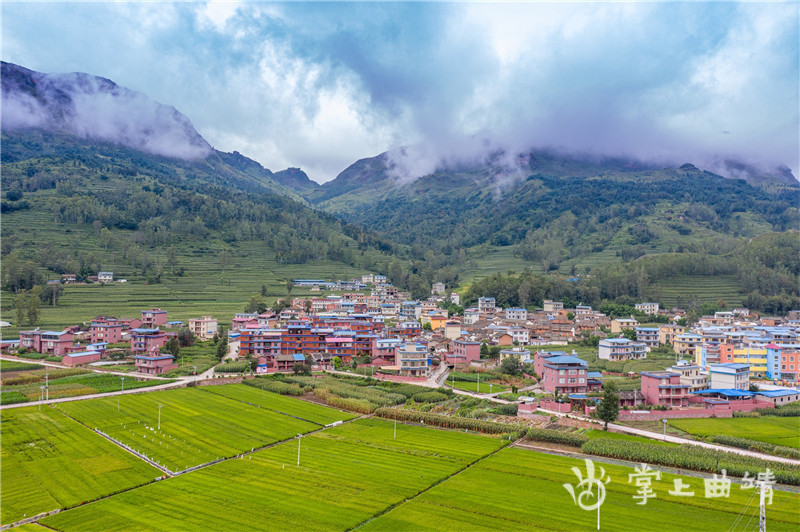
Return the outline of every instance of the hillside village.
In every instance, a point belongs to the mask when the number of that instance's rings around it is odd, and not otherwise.
[[[134,318],[98,316],[89,324],[76,325],[61,331],[21,330],[19,340],[3,340],[3,352],[23,356],[39,353],[68,367],[103,363],[112,353],[119,364],[122,356],[134,364],[135,374],[164,375],[178,367],[172,344],[188,345],[196,340],[221,342],[219,374],[242,373],[258,374],[296,373],[307,365],[311,371],[353,371],[399,382],[446,384],[448,375],[464,372],[496,371],[503,366],[532,380],[516,397],[521,417],[540,406],[560,412],[579,410],[591,416],[607,378],[624,385],[620,395],[621,419],[651,419],[654,408],[660,417],[729,417],[735,412],[780,406],[800,399],[797,386],[800,373],[800,310],[781,317],[756,315],[743,308],[702,317],[691,327],[683,326],[685,312],[681,309],[663,310],[657,302],[635,304],[636,317],[611,318],[585,305],[567,308],[559,301],[545,300],[541,308],[498,308],[493,297],[479,297],[476,307],[465,308],[462,315],[451,315],[448,308],[459,309],[460,296],[436,282],[429,298],[416,301],[387,282],[385,275],[367,275],[349,281],[295,280],[293,285],[320,292],[319,296],[278,301],[279,312],[237,313],[222,325],[217,317],[203,316],[183,322],[169,320],[168,311],[151,307]],[[485,381],[483,393],[492,398],[491,384]],[[663,353],[675,354],[668,364]],[[633,361],[633,369],[623,369]]]

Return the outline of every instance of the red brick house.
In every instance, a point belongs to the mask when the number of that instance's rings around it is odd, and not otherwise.
[[[156,353],[151,356],[149,355],[138,355],[134,356],[135,363],[138,373],[155,374],[161,374],[176,368],[173,355]]]
[[[141,327],[148,328],[154,328],[164,324],[167,322],[167,311],[156,308],[152,308],[148,310],[141,311]]]
[[[30,331],[20,331],[20,348],[24,348],[41,353],[56,356],[62,356],[68,352],[73,344],[74,337],[73,333],[67,330],[59,332],[53,331],[42,331],[37,329]]]
[[[688,405],[690,386],[685,384],[680,384],[680,374],[666,371],[641,372],[641,392],[644,396],[647,404],[656,405],[664,405],[674,407],[685,407]]]

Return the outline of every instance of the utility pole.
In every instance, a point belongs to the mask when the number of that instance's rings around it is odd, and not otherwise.
[[[298,434],[298,449],[297,462],[297,466],[301,465],[300,464],[300,456],[301,444],[302,434]]]
[[[766,532],[765,500],[766,488],[766,481],[758,481],[760,498],[759,523],[759,532]]]

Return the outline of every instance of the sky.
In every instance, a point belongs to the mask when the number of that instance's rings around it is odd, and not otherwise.
[[[692,163],[711,170],[723,159],[735,159],[766,168],[783,164],[800,176],[800,77],[798,3],[612,2],[283,3],[239,2],[2,2],[2,59],[43,73],[85,72],[106,78],[180,110],[211,145],[222,151],[239,151],[274,171],[298,166],[317,182],[329,181],[356,160],[389,150],[401,177],[415,178],[445,164],[480,160],[501,152],[511,155],[534,148],[581,154],[619,156],[666,164]]]

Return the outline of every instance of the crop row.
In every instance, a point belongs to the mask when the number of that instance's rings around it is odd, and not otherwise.
[[[282,395],[289,395],[298,396],[303,395],[304,391],[298,384],[292,384],[272,379],[267,379],[257,378],[255,379],[248,379],[243,382],[243,384],[270,392]]]
[[[686,469],[717,473],[724,469],[729,475],[742,476],[749,472],[753,476],[759,472],[763,472],[768,468],[772,470],[778,482],[793,485],[800,485],[800,467],[701,447],[689,444],[682,445],[677,449],[651,444],[598,438],[589,440],[580,449],[585,453],[638,462],[642,462]]]
[[[800,459],[800,450],[789,447],[777,445],[771,443],[763,442],[724,434],[722,435],[716,435],[712,437],[712,442],[734,447],[782,456],[794,459]]]
[[[449,416],[411,410],[390,408],[380,408],[374,411],[376,416],[401,421],[406,421],[422,423],[446,428],[463,429],[489,434],[501,434],[514,432],[518,432],[524,428],[520,425],[494,422],[483,420],[460,417]]]
[[[557,430],[536,428],[532,428],[527,431],[526,437],[531,440],[536,441],[560,444],[580,447],[589,441],[589,437],[583,434],[577,434],[561,430]]]

